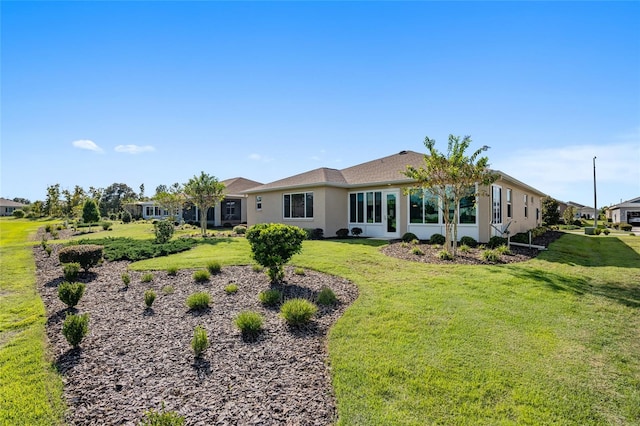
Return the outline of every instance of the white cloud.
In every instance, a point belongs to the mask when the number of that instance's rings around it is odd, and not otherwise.
[[[141,146],[135,145],[129,144],[131,145],[119,145],[114,148],[116,152],[132,154],[137,154],[145,152],[151,152],[156,151],[154,147],[149,145]]]
[[[102,153],[104,152],[102,148],[100,148],[97,144],[90,140],[77,140],[72,142],[72,145],[77,148],[81,149],[90,150],[95,152]]]
[[[248,159],[255,161],[266,163],[273,161],[273,158],[263,156],[263,155],[255,153],[253,153],[248,156]]]

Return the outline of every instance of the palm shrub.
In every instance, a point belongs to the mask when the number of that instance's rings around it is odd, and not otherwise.
[[[235,319],[235,324],[241,332],[244,337],[254,337],[261,331],[263,323],[263,319],[261,315],[254,311],[242,311]]]
[[[286,301],[281,307],[280,314],[287,323],[292,326],[297,326],[305,324],[309,322],[318,309],[317,306],[308,300],[300,298],[296,298]]]
[[[86,314],[67,314],[63,323],[62,332],[69,344],[75,348],[77,348],[88,332],[88,326],[89,316]]]
[[[335,304],[338,300],[335,294],[331,288],[323,286],[316,298],[318,304],[327,306]]]
[[[274,289],[270,289],[261,292],[258,296],[261,303],[267,306],[276,306],[282,299],[282,293],[278,290]]]
[[[192,310],[201,310],[209,307],[209,302],[210,304],[211,299],[210,295],[206,292],[197,292],[188,296],[186,300],[186,305]]]
[[[144,301],[147,308],[150,309],[152,305],[156,298],[156,293],[152,290],[150,289],[145,291],[144,296]]]
[[[193,338],[191,342],[191,346],[193,350],[196,357],[200,357],[209,346],[208,338],[206,330],[201,326],[195,326]]]
[[[60,300],[64,303],[70,308],[75,307],[83,295],[85,290],[85,284],[76,282],[62,282],[58,287],[58,296]]]
[[[77,262],[70,262],[72,263],[67,263],[63,264],[63,274],[65,281],[72,282],[76,280],[78,276],[81,267],[79,263]]]
[[[252,226],[247,230],[246,237],[250,244],[253,257],[259,264],[267,268],[267,273],[272,283],[280,280],[284,278],[284,265],[290,260],[292,256],[300,252],[302,248],[302,242],[306,237],[306,233],[301,228],[287,225],[271,223],[272,224],[257,224]]]

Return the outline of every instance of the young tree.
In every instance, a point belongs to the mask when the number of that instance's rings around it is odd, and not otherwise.
[[[60,216],[61,212],[62,212],[60,200],[60,184],[56,184],[47,187],[47,196],[45,201],[44,210],[45,215],[55,217]]]
[[[261,265],[268,268],[267,273],[270,278],[272,283],[279,281],[284,277],[284,271],[283,267],[291,258],[295,254],[300,253],[302,246],[302,241],[306,239],[306,233],[303,229],[293,226],[272,223],[268,224],[262,223],[251,226],[246,233],[246,237],[250,244],[254,259]]]
[[[102,216],[108,216],[109,213],[119,213],[122,208],[122,204],[137,199],[137,193],[127,185],[123,183],[114,183],[105,189],[100,200],[100,208]]]
[[[541,200],[542,216],[542,220],[543,224],[550,225],[557,225],[560,219],[559,205],[558,201],[551,197],[546,196]]]
[[[154,199],[157,204],[164,209],[168,210],[172,221],[178,220],[177,216],[181,207],[184,205],[184,191],[183,186],[176,182],[168,188],[162,184],[158,188],[162,187],[163,191],[155,193]]]
[[[225,198],[225,185],[219,181],[216,177],[206,174],[202,171],[200,176],[195,176],[188,181],[183,188],[187,199],[197,206],[200,211],[200,220],[202,235],[206,237],[207,221],[207,212],[209,208],[214,206]]]
[[[570,205],[564,211],[562,216],[564,221],[566,225],[572,225],[574,221],[576,213],[576,209],[575,207]]]
[[[424,158],[424,166],[417,168],[408,165],[404,174],[417,182],[411,190],[427,189],[439,198],[445,224],[445,248],[455,258],[457,245],[457,227],[460,201],[465,197],[485,195],[485,192],[478,191],[476,185],[481,186],[489,185],[497,180],[499,176],[488,169],[488,157],[479,157],[482,152],[488,150],[489,146],[483,146],[468,157],[465,152],[471,143],[471,136],[465,136],[460,142],[460,137],[449,134],[448,148],[446,156],[435,149],[435,141],[426,137],[424,143],[428,151]]]
[[[100,213],[97,205],[95,201],[90,199],[84,203],[82,216],[84,222],[90,224],[98,222],[100,219]]]

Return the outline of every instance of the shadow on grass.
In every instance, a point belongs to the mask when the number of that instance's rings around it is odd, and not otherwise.
[[[348,238],[344,239],[332,238],[327,238],[323,240],[316,240],[319,241],[324,241],[340,243],[356,245],[363,245],[367,246],[378,247],[383,246],[389,244],[389,241],[385,240],[366,238]]]
[[[624,268],[640,268],[640,254],[628,245],[618,237],[595,236],[591,236],[571,234],[565,234],[562,238],[551,244],[549,251],[541,253],[538,258],[545,261],[590,267],[610,266]]]
[[[234,239],[233,237],[210,237],[212,236],[205,238],[196,239],[196,244],[200,244],[215,245],[225,243],[231,243],[235,240]],[[240,237],[235,237],[238,238]]]
[[[545,270],[537,269],[509,268],[509,272],[517,278],[542,283],[554,291],[563,292],[569,292],[579,295],[583,295],[588,294],[596,296],[603,297],[626,306],[634,308],[640,308],[640,286],[635,283],[630,283],[626,285],[617,283],[607,283],[594,285],[586,278],[570,277]]]

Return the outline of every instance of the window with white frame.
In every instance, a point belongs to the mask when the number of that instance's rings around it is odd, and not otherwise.
[[[502,203],[501,199],[502,187],[494,185],[492,188],[492,223],[497,224],[502,224]]]
[[[367,192],[358,192],[349,194],[349,223],[382,223],[382,191],[369,191]]]
[[[439,215],[438,197],[427,190],[422,189],[420,190],[412,191],[409,198],[410,206],[409,208],[410,212],[410,223],[438,223]]]
[[[262,210],[262,196],[256,196],[256,210]]]
[[[283,214],[284,218],[313,218],[313,192],[306,192],[302,193],[298,193],[284,194],[283,199]]]
[[[527,194],[524,194],[523,201],[524,199],[524,217],[527,218],[528,216],[528,198]]]
[[[512,216],[512,190],[509,188],[507,188],[506,193],[506,199],[507,213],[506,211],[507,218],[511,218]]]

